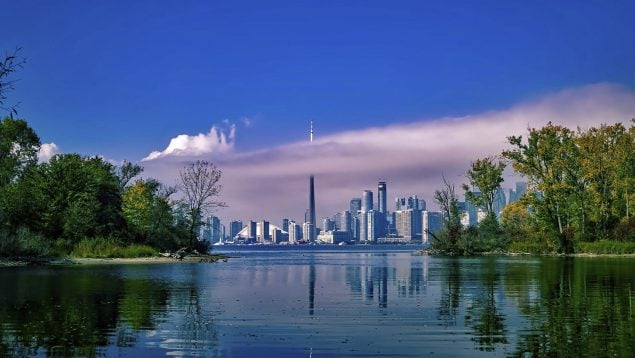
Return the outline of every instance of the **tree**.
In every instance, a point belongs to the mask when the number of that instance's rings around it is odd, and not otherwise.
[[[194,241],[197,236],[197,230],[201,225],[202,216],[215,209],[227,206],[224,202],[217,200],[220,195],[222,187],[219,182],[223,172],[212,163],[205,161],[200,160],[187,166],[180,172],[181,188],[184,193],[184,198],[187,209],[187,215],[190,223],[189,232],[189,249],[193,248]]]
[[[19,46],[14,52],[6,55],[3,61],[0,62],[0,109],[5,110],[9,112],[9,117],[13,119],[13,115],[17,115],[17,105],[10,106],[5,103],[7,98],[7,92],[13,90],[15,81],[9,79],[10,75],[17,69],[22,67],[26,60],[18,58],[18,54],[21,49]]]
[[[444,188],[440,190],[435,190],[434,199],[439,205],[443,214],[445,234],[446,232],[449,243],[452,246],[456,244],[460,236],[461,230],[460,213],[458,205],[458,198],[456,197],[454,184],[450,184],[443,176]]]
[[[21,119],[14,119],[7,116],[0,124],[0,187],[8,184],[24,173],[27,167],[37,163],[37,155],[41,144],[39,138],[32,128],[28,126],[27,122]]]
[[[116,169],[116,174],[119,180],[120,188],[123,190],[131,180],[142,172],[143,172],[143,168],[141,166],[132,163],[126,160],[125,159],[122,165]]]
[[[471,201],[474,205],[485,208],[488,216],[494,215],[494,205],[495,195],[500,186],[503,181],[502,173],[505,168],[504,162],[494,163],[494,158],[488,157],[473,162],[467,173],[467,177],[470,183],[469,185],[465,184],[462,186],[465,193],[466,200]],[[479,190],[480,196],[470,190],[470,186]]]
[[[157,181],[153,179],[144,180],[139,178],[131,185],[127,187],[123,195],[123,213],[133,234],[141,241],[163,250],[174,250],[178,248],[179,234],[176,229],[170,196],[175,193],[175,189],[170,187],[165,187]]]

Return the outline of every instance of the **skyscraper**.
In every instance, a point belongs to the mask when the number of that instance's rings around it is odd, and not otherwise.
[[[240,220],[235,220],[230,222],[230,238],[232,239],[242,230],[243,226],[243,222]]]
[[[309,200],[309,219],[308,223],[310,224],[309,229],[308,236],[305,238],[310,242],[314,242],[316,238],[316,233],[315,229],[316,225],[315,200],[314,183],[314,177],[311,173],[310,177]],[[310,142],[314,141],[313,140],[313,123],[311,120],[310,131]]]
[[[355,216],[360,209],[361,211],[361,202],[362,202],[361,198],[352,198],[350,202],[350,211],[351,215]]]
[[[385,181],[379,181],[378,186],[378,208],[377,208],[380,213],[386,214],[387,212],[387,186]]]
[[[364,190],[362,197],[361,210],[364,212],[369,212],[367,211],[373,210],[373,192],[370,190]]]

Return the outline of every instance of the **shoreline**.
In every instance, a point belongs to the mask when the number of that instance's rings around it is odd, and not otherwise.
[[[124,264],[150,264],[191,263],[214,263],[220,261],[226,262],[231,257],[221,254],[207,255],[187,256],[180,260],[175,258],[159,256],[151,257],[123,258],[7,258],[0,259],[0,267],[15,267],[38,266],[64,266],[87,265],[101,265]]]

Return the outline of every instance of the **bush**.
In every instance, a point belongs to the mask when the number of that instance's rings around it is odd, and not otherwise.
[[[612,234],[613,239],[620,241],[626,241],[635,242],[635,216],[631,216],[630,218],[624,218],[616,227],[613,231]]]
[[[37,257],[48,256],[52,254],[51,245],[50,241],[46,240],[42,235],[30,232],[31,231],[25,228],[21,228],[15,233],[10,233],[6,231],[0,232],[0,256],[5,257]]]
[[[509,243],[507,247],[507,251],[513,253],[522,253],[541,254],[545,254],[554,253],[556,248],[552,245],[545,241],[514,241]]]
[[[158,254],[157,250],[149,246],[138,244],[124,245],[116,240],[108,238],[97,238],[93,239],[84,239],[77,244],[71,253],[71,256],[85,258],[127,258],[148,257],[157,256]]]
[[[578,253],[605,254],[635,254],[635,242],[623,242],[611,240],[600,240],[593,242],[581,242],[577,244],[576,251]]]

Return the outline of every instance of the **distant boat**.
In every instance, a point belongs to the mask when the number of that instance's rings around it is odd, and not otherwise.
[[[342,246],[347,245],[347,243],[343,241],[344,242],[341,242],[337,245]]]

